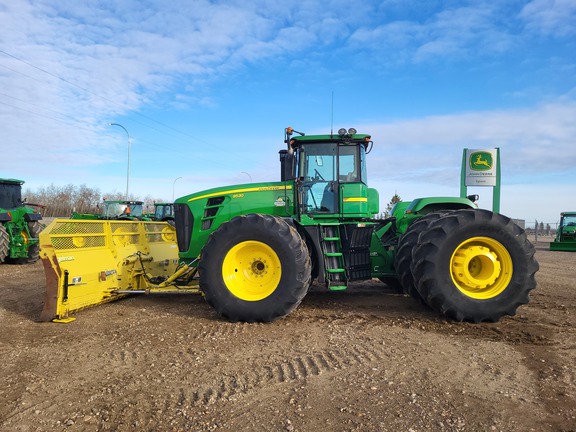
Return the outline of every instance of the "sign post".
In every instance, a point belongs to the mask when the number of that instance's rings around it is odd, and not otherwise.
[[[493,187],[493,200],[492,211],[500,213],[500,189],[501,185],[500,160],[500,149],[498,148],[480,150],[474,149],[464,149],[463,154],[461,176],[460,197],[467,197],[467,186]]]

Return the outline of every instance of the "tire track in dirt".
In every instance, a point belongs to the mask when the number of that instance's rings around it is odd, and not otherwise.
[[[44,412],[51,409],[56,410],[57,408],[52,400],[46,400],[22,407],[20,399],[18,402],[11,411],[0,416],[1,421],[0,424],[0,430],[10,430],[14,424],[18,424],[19,419],[30,415],[36,412]]]
[[[380,350],[370,345],[360,344],[345,350],[339,349],[327,349],[264,365],[252,371],[226,376],[207,385],[195,390],[180,389],[179,403],[195,405],[209,405],[219,401],[254,392],[266,386],[275,385],[305,381],[321,374],[345,369],[369,366],[373,364],[380,364],[385,355],[384,349]]]
[[[476,324],[464,322],[456,322],[448,319],[418,314],[403,317],[372,314],[345,313],[336,315],[301,317],[299,322],[311,324],[338,325],[338,323],[355,324],[364,332],[375,329],[398,328],[428,332],[432,331],[438,334],[467,338],[473,338],[486,341],[505,342],[512,345],[522,345],[555,346],[559,344],[553,336],[553,328],[567,328],[571,323],[563,322],[550,322],[546,325],[552,328],[548,331],[542,332],[542,323],[533,324],[520,317],[507,317],[498,323],[490,324]]]

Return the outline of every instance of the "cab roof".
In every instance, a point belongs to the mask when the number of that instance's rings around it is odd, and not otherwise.
[[[25,183],[23,180],[13,179],[8,179],[0,178],[0,183],[4,183],[15,184],[21,185]]]
[[[314,142],[316,141],[321,142],[348,141],[356,141],[360,142],[372,139],[371,138],[371,135],[365,134],[356,134],[352,136],[342,136],[335,134],[330,135],[315,135],[293,136],[292,135],[291,140],[299,141]]]
[[[334,134],[328,135],[306,135],[290,136],[290,147],[294,148],[301,144],[319,144],[328,143],[351,144],[362,144],[366,149],[371,141],[371,135],[365,134],[344,135]]]

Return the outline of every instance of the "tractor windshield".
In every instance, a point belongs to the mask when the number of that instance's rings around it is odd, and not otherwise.
[[[142,204],[136,203],[128,203],[108,202],[104,201],[104,208],[103,217],[111,219],[122,217],[135,217],[139,218],[142,217],[143,207],[142,209]]]
[[[562,226],[563,227],[565,231],[576,231],[576,214],[572,215],[564,215],[564,216],[561,222]]]
[[[21,185],[14,183],[8,183],[0,182],[0,208],[5,209],[12,209],[17,208],[22,206],[21,191]]]
[[[304,212],[309,213],[323,212],[330,213],[338,213],[338,185],[342,183],[366,183],[366,174],[364,152],[363,146],[355,144],[321,143],[303,143],[300,149],[299,160],[299,173],[298,177],[302,180],[301,197]]]

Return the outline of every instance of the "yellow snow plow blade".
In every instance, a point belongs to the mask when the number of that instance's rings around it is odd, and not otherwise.
[[[69,322],[74,319],[68,315],[75,311],[121,298],[132,293],[171,292],[198,292],[197,283],[192,282],[185,286],[177,286],[174,280],[191,269],[179,265],[175,228],[165,222],[117,221],[55,219],[40,235],[40,256],[44,266],[46,278],[46,290],[44,307],[40,317],[41,321]]]

